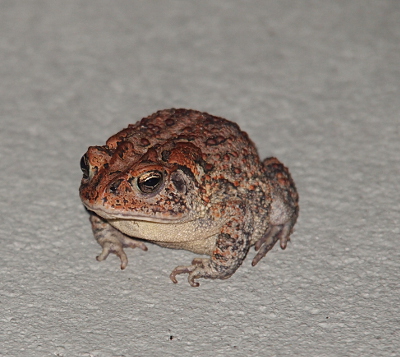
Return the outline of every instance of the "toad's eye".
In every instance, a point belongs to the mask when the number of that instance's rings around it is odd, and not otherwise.
[[[163,181],[163,175],[161,172],[157,171],[151,171],[143,174],[138,178],[137,183],[138,186],[140,190],[144,193],[151,193],[155,191],[161,184]]]
[[[83,173],[83,178],[87,179],[88,177],[89,179],[89,164],[88,159],[86,154],[84,155],[83,155],[80,161],[80,166]]]

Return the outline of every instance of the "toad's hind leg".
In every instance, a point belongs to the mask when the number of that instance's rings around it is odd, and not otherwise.
[[[243,261],[247,253],[250,246],[250,237],[252,230],[250,219],[245,216],[241,204],[232,204],[229,210],[235,211],[236,215],[232,215],[232,220],[222,227],[221,233],[218,234],[215,247],[210,258],[197,258],[193,259],[192,264],[188,266],[179,266],[174,269],[170,275],[171,280],[175,283],[177,283],[176,275],[185,273],[189,274],[188,279],[189,284],[194,287],[198,287],[199,283],[194,280],[201,278],[212,279],[227,279],[236,271]]]
[[[268,180],[271,184],[271,196],[272,200],[269,226],[263,237],[258,240],[255,244],[255,248],[258,252],[251,263],[254,267],[272,248],[279,239],[282,250],[285,249],[291,233],[298,217],[299,209],[298,203],[299,199],[297,191],[288,169],[277,159],[273,157],[264,160],[263,162],[265,174]]]
[[[102,261],[106,259],[110,253],[114,253],[120,258],[121,264],[121,269],[125,269],[128,263],[128,259],[124,250],[124,248],[135,248],[137,247],[147,252],[147,248],[143,242],[135,240],[125,235],[113,227],[105,220],[94,213],[90,212],[90,221],[92,225],[92,229],[94,236],[97,241],[103,248],[100,255],[95,258],[99,261]]]

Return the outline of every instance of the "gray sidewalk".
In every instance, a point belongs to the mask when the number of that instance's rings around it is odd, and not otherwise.
[[[0,356],[44,356],[99,357],[144,356],[400,356],[399,300],[400,230],[400,2],[387,0],[313,1],[162,0],[154,1],[0,1],[0,215],[1,259],[0,302]],[[176,286],[168,278],[176,265],[187,264],[196,256],[190,252],[171,250],[148,244],[149,251],[130,250],[127,270],[120,271],[118,259],[113,256],[100,263],[94,259],[101,249],[93,238],[86,213],[77,195],[81,177],[79,160],[89,145],[103,145],[110,135],[157,110],[171,107],[201,110],[237,122],[255,142],[262,157],[276,156],[290,168],[300,194],[300,218],[291,242],[285,252],[276,247],[255,268],[250,265],[255,253],[252,249],[242,267],[227,281],[202,280],[200,288],[191,288],[183,275]]]

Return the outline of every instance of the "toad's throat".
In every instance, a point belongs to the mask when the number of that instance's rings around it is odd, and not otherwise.
[[[83,202],[87,209],[94,212],[101,217],[107,220],[114,220],[112,219],[125,220],[146,221],[156,223],[178,223],[187,222],[193,219],[188,214],[184,213],[172,215],[171,213],[166,214],[161,212],[156,212],[148,215],[140,213],[134,210],[130,211],[119,211],[112,209],[107,209],[103,206],[90,204],[84,201]]]
[[[167,242],[171,243],[178,242],[180,243],[206,239],[219,233],[221,228],[217,222],[210,222],[202,219],[194,220],[182,223],[168,223],[152,222],[140,220],[110,219],[107,221],[114,227],[126,235],[156,242]]]

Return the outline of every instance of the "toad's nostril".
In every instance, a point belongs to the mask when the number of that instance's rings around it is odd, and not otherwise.
[[[118,191],[118,189],[120,185],[123,180],[121,179],[119,179],[115,181],[110,185],[109,190],[111,193],[116,194]]]

